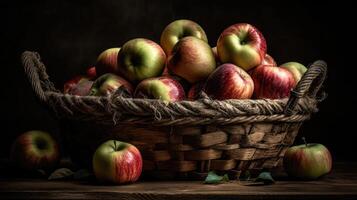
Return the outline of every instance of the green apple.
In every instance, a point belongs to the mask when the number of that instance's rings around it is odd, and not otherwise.
[[[195,37],[189,36],[180,40],[175,46],[169,58],[168,63],[168,68],[170,73],[181,77],[187,81],[192,84],[201,81],[205,79],[215,70],[216,66],[216,62],[214,54],[210,46],[204,41]]]
[[[142,80],[144,81],[140,82],[136,88],[134,96],[137,98],[162,99],[161,100],[169,102],[179,101],[184,99],[185,97],[185,92],[183,88],[179,82],[172,78],[168,76],[161,76],[163,77],[158,77]]]
[[[167,25],[161,35],[160,44],[168,56],[171,54],[172,50],[178,41],[183,38],[188,36],[192,36],[207,42],[207,37],[202,27],[195,22],[190,20],[182,19],[181,20],[177,20]]]
[[[289,62],[282,64],[280,67],[284,68],[288,70],[292,73],[295,80],[296,84],[301,80],[301,78],[307,70],[307,68],[303,65],[301,63],[295,62]]]
[[[40,169],[49,169],[54,167],[57,163],[59,159],[59,151],[57,142],[53,138],[48,132],[37,130],[33,130],[24,133],[17,137],[15,141],[13,142],[10,156],[11,160],[15,165],[19,167],[27,170]]]
[[[242,68],[247,71],[261,64],[264,59],[266,52],[267,47],[265,39],[259,30],[253,26],[249,24],[243,23],[238,23],[240,24],[235,24],[229,27],[222,32],[217,42],[217,49],[220,60],[223,63],[231,63],[236,65]]]
[[[90,90],[89,95],[94,96],[108,96],[112,94],[118,89],[121,87],[126,90],[129,94],[132,94],[133,90],[133,88],[130,83],[123,78],[114,74],[108,73],[99,77],[93,84]]]
[[[332,167],[332,158],[330,153],[328,149],[323,145],[314,143],[308,144],[305,141],[305,144],[294,146],[289,148],[286,152],[284,156],[284,167],[289,176],[296,178],[303,179],[315,179],[327,174],[331,171]]]
[[[142,38],[137,38],[129,41],[124,44],[119,52],[118,57],[118,66],[120,74],[127,80],[134,84],[136,84],[145,79],[161,75],[164,69],[166,60],[166,56],[164,52],[160,46],[154,42],[150,40]]]

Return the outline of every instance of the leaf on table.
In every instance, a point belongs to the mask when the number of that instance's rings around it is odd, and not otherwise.
[[[250,180],[251,176],[250,172],[247,170],[246,171],[245,170],[243,174],[241,174],[241,175],[239,179],[239,180],[246,181]]]
[[[263,182],[265,186],[266,185],[267,185],[275,183],[275,181],[271,175],[271,173],[269,172],[263,172],[259,174],[257,178],[256,178],[254,182]]]
[[[73,171],[67,168],[60,168],[56,170],[48,177],[48,180],[56,180],[69,179],[73,177],[74,173]]]
[[[229,180],[228,176],[226,173],[224,176],[220,176],[215,173],[214,171],[210,171],[207,176],[204,182],[204,183],[209,184],[218,184],[224,182],[228,182]]]
[[[74,179],[77,180],[87,180],[92,178],[94,174],[90,171],[87,169],[81,169],[77,171],[76,171],[73,176]]]

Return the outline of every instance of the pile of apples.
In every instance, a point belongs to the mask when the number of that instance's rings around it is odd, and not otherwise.
[[[64,86],[64,93],[83,96],[89,95],[96,96],[109,96],[120,88],[125,90],[131,97],[138,98],[159,99],[170,102],[185,100],[195,100],[203,90],[210,98],[219,100],[230,99],[256,99],[263,98],[276,99],[288,97],[291,91],[297,84],[307,69],[304,65],[297,62],[289,62],[278,66],[273,58],[267,54],[267,46],[265,38],[257,28],[247,23],[238,23],[227,28],[222,32],[217,41],[217,46],[212,48],[208,43],[207,37],[202,27],[195,22],[188,20],[177,20],[166,26],[161,35],[160,45],[148,39],[138,38],[127,41],[122,47],[111,48],[104,51],[98,56],[95,66],[88,69],[86,75],[77,76],[66,82]]]

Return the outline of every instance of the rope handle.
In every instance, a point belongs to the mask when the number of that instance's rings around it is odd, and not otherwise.
[[[318,99],[324,99],[325,95],[324,91],[320,91],[321,88],[327,76],[327,63],[321,60],[317,60],[312,64],[310,66],[301,79],[298,83],[294,90],[291,91],[289,100],[288,101],[285,108],[284,112],[286,115],[290,115],[294,113],[295,109],[300,98],[307,96],[311,98],[318,98],[317,96],[319,92],[322,93],[322,97]]]
[[[36,52],[26,51],[22,53],[21,58],[24,69],[30,83],[34,91],[37,96],[42,102],[46,102],[47,98],[45,94],[45,92],[50,91],[55,91],[57,92],[59,90],[56,90],[53,83],[49,80],[49,76],[46,72],[46,67],[41,61],[40,55]]]

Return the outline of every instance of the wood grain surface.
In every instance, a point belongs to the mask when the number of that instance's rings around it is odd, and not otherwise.
[[[228,183],[216,185],[208,185],[198,181],[141,181],[134,184],[117,186],[109,185],[100,185],[96,183],[86,182],[36,180],[32,179],[4,179],[0,180],[0,199],[102,199],[135,199],[139,200],[160,199],[182,200],[185,199],[198,199],[202,200],[207,199],[223,199],[227,200],[232,199],[327,199],[357,199],[357,163],[338,163],[331,174],[317,181],[299,181],[289,180],[285,175],[276,175],[277,182],[272,185],[253,185],[249,182],[232,181]]]

